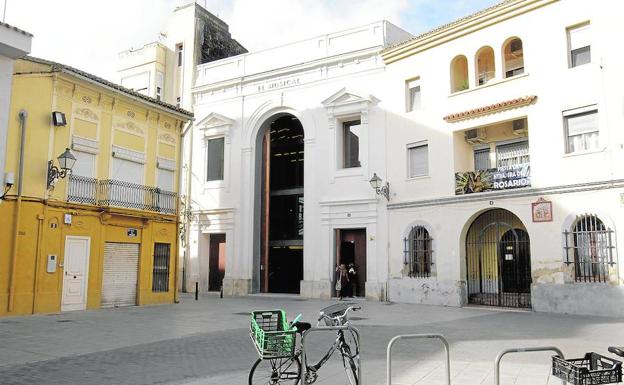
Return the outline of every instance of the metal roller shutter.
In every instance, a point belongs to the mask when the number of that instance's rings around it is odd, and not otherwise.
[[[104,265],[101,308],[124,306],[131,306],[136,305],[136,295],[138,268],[139,252],[139,245],[127,243],[114,243],[106,242],[104,248]]]

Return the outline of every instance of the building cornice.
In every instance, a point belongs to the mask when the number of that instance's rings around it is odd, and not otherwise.
[[[451,197],[394,203],[388,204],[388,210],[396,210],[408,208],[428,207],[437,206],[459,204],[470,202],[476,202],[487,201],[497,199],[508,199],[538,196],[585,192],[618,188],[624,188],[624,179],[613,180],[555,186],[539,188],[534,187],[500,191],[477,193]]]
[[[403,42],[385,49],[381,54],[385,63],[389,64],[406,58],[418,53],[459,38],[485,28],[559,1],[560,0],[507,0],[478,12],[450,23],[442,26]]]

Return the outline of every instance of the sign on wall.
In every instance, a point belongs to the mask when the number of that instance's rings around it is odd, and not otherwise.
[[[553,221],[552,208],[552,202],[544,200],[543,198],[539,198],[536,202],[532,203],[532,218],[533,222],[549,222]]]
[[[484,170],[480,170],[456,173],[455,176],[455,194],[460,195],[490,191],[503,190],[526,187],[530,187],[530,166],[527,162],[526,164],[514,165],[495,168]]]
[[[138,235],[138,230],[135,228],[128,228],[127,231],[127,236],[130,237],[137,237]]]

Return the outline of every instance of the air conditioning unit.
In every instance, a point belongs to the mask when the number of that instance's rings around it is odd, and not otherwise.
[[[472,129],[465,131],[465,139],[467,143],[474,144],[482,143],[485,141],[486,137],[486,133],[484,128],[478,128],[476,129]]]
[[[526,135],[527,131],[527,124],[526,119],[522,118],[524,119],[517,119],[512,122],[512,130],[513,134],[520,136],[522,136]]]

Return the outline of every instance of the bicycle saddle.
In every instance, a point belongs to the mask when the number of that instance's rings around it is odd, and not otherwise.
[[[306,322],[297,322],[294,325],[298,331],[296,332],[301,334],[311,328],[311,324]]]
[[[608,348],[608,351],[621,357],[624,357],[624,347],[620,347],[612,346]]]

